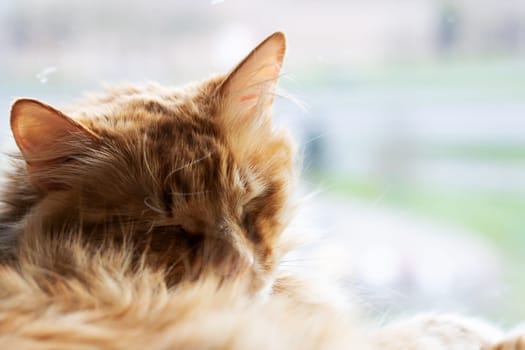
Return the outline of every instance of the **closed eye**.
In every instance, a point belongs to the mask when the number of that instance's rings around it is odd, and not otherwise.
[[[180,225],[176,225],[174,226],[178,234],[189,235],[189,233]]]
[[[152,241],[158,250],[169,250],[173,247],[184,248],[195,248],[199,246],[203,243],[205,236],[201,233],[194,233],[187,231],[182,225],[166,225],[164,226],[158,226],[153,228],[151,232],[152,232],[154,238]]]
[[[256,244],[260,243],[262,239],[262,238],[257,229],[257,228],[250,215],[244,215],[244,217],[242,221],[242,225],[248,239],[252,242]]]

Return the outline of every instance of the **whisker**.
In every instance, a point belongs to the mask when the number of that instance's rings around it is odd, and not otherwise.
[[[287,92],[280,88],[279,89],[278,87],[276,92],[269,92],[271,93],[276,97],[282,98],[287,100],[294,104],[296,106],[303,112],[308,112],[311,108],[311,106],[307,103],[296,97],[292,94]]]
[[[156,182],[157,176],[155,176],[149,163],[146,151],[147,149],[146,145],[147,139],[147,134],[144,134],[143,141],[142,149],[144,164],[147,171],[151,178]]]
[[[144,204],[150,209],[156,212],[161,214],[165,214],[165,211],[155,206],[151,203],[150,202],[151,198],[152,197],[148,196],[144,198]]]
[[[305,146],[309,144],[310,143],[325,137],[329,135],[331,133],[327,132],[325,132],[315,136],[308,139],[303,142],[302,141],[302,146]]]
[[[165,184],[168,179],[176,173],[180,171],[188,168],[208,158],[212,155],[213,152],[209,152],[209,153],[202,157],[192,161],[180,167],[176,168],[169,173],[166,177],[165,180]]]

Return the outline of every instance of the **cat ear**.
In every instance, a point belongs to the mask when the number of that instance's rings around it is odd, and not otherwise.
[[[97,137],[92,133],[79,124],[59,111],[50,106],[35,100],[29,99],[19,99],[13,105],[11,111],[11,128],[16,142],[28,166],[28,170],[29,174],[47,167],[52,166],[64,161],[69,156],[76,153],[75,148],[80,145],[93,141]]]
[[[221,112],[235,125],[246,125],[246,122],[256,119],[269,119],[269,114],[273,100],[274,90],[278,79],[286,48],[285,38],[284,34],[280,32],[276,32],[270,36],[261,43],[242,60],[225,79],[219,88],[220,96],[223,108]]]

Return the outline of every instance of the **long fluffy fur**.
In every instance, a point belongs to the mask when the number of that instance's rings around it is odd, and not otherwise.
[[[463,318],[428,315],[365,333],[362,320],[358,325],[332,303],[316,298],[301,278],[281,274],[280,263],[290,246],[285,234],[290,216],[295,175],[294,146],[286,133],[274,129],[271,122],[271,102],[285,50],[284,36],[277,32],[258,46],[229,75],[218,76],[182,89],[165,88],[154,84],[143,87],[130,86],[110,89],[106,94],[90,98],[63,113],[36,100],[17,100],[12,109],[12,130],[22,154],[13,157],[14,170],[7,175],[0,214],[0,349],[383,349],[478,349],[490,346],[500,333],[492,328]],[[519,336],[495,346],[522,350]]]
[[[106,247],[96,252],[83,246],[78,240],[56,242],[37,252],[25,252],[16,269],[4,266],[0,271],[0,348],[5,349],[268,349],[291,349],[346,348],[345,345],[359,343],[358,335],[350,333],[350,321],[333,309],[305,305],[282,296],[275,296],[267,300],[249,295],[246,281],[239,279],[225,283],[211,274],[191,283],[181,283],[175,289],[167,286],[163,270],[153,270],[144,264],[135,265],[130,253],[132,246],[125,250]],[[50,262],[58,258],[68,266],[61,266],[61,274]]]

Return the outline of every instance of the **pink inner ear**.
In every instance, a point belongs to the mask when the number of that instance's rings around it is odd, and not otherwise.
[[[58,111],[51,107],[34,100],[23,99],[25,100],[18,100],[13,106],[11,114],[11,126],[15,140],[27,162],[36,162],[43,161],[64,156],[67,151],[67,145],[62,142],[71,137],[88,137],[92,135],[80,125]]]
[[[45,124],[46,118],[39,119],[35,116],[28,116],[16,118],[13,126],[17,142],[24,154],[31,154],[47,148],[48,144],[52,143],[54,138],[62,136],[63,132],[53,127],[53,123]]]
[[[265,40],[250,53],[232,72],[225,80],[221,87],[222,96],[225,101],[224,105],[229,107],[229,111],[225,115],[232,119],[231,122],[236,122],[235,117],[242,120],[243,124],[252,113],[259,108],[265,108],[273,102],[272,94],[278,78],[285,50],[285,39],[283,33],[274,33]],[[265,111],[261,111],[260,115],[266,115]]]
[[[254,94],[250,94],[242,96],[241,97],[240,101],[243,102],[249,100],[254,99],[258,97],[258,94],[252,93]]]

